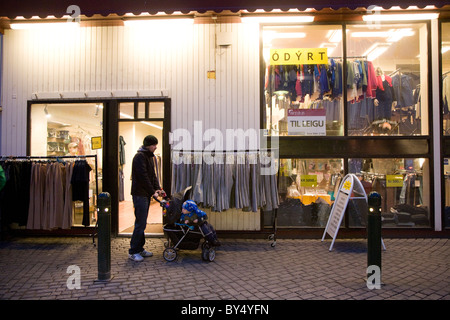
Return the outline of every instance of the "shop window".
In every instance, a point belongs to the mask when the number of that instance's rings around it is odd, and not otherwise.
[[[380,159],[376,158],[370,159],[356,159],[349,159],[348,166],[349,173],[353,173],[359,177],[367,194],[373,191],[377,192],[381,195],[382,201],[381,210],[383,227],[430,227],[430,181],[428,165],[429,163],[428,159],[421,158],[409,159]],[[366,225],[367,211],[367,205],[360,202],[354,202],[348,209],[349,227],[361,227]]]
[[[277,178],[280,203],[277,213],[277,226],[284,227],[325,227],[340,183],[343,176],[343,159],[281,159],[279,171]],[[274,212],[264,212],[264,222],[265,226],[270,226],[273,224]]]
[[[302,136],[314,135],[327,136],[334,136],[343,135],[343,76],[342,61],[333,57],[342,55],[342,26],[264,26],[262,31],[263,35],[263,52],[265,63],[264,103],[265,117],[265,126],[269,134],[283,136],[287,135]]]
[[[133,119],[135,118],[134,107],[134,102],[123,102],[121,103],[120,104],[119,111],[119,115],[120,119]]]
[[[444,135],[450,135],[450,113],[449,109],[450,97],[450,23],[442,23],[442,30],[441,34],[442,38],[441,50],[442,54],[442,92],[443,114],[443,125]]]
[[[95,141],[102,141],[102,137],[103,105],[96,103],[79,103],[73,104],[69,103],[63,104],[32,104],[30,112],[31,125],[30,144],[30,156],[56,157],[71,156],[79,156],[79,158],[60,158],[61,162],[81,160],[85,159],[92,169],[89,178],[89,204],[90,222],[83,221],[84,201],[73,201],[73,226],[89,225],[94,226],[96,222],[95,211],[97,186],[94,157],[83,158],[82,156],[89,155],[97,155],[98,193],[102,190],[101,182],[102,166],[102,158],[101,145],[97,145]]]
[[[164,119],[164,101],[142,101],[138,102],[136,101],[134,102],[121,102],[119,106],[120,111],[119,116],[120,119]]]
[[[349,135],[428,135],[428,56],[427,25],[422,23],[400,24],[352,25],[347,27],[347,123]]]
[[[164,118],[164,102],[150,102],[149,105],[149,117],[152,118],[160,118],[160,119]]]

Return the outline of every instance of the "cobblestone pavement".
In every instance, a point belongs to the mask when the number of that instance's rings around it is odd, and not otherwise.
[[[384,239],[387,251],[382,252],[382,289],[369,289],[366,284],[367,248],[366,239],[337,239],[331,252],[329,250],[330,240],[279,239],[273,248],[267,240],[224,239],[213,262],[202,261],[200,250],[180,250],[177,261],[167,262],[162,257],[165,238],[147,238],[146,249],[155,254],[141,262],[134,262],[128,259],[129,238],[113,237],[111,245],[111,282],[98,282],[98,252],[90,237],[26,237],[0,242],[0,300],[7,300],[152,300],[177,300],[190,299],[199,301],[216,300],[359,300],[450,300],[450,239]],[[76,274],[70,266],[79,266],[80,283],[77,289]]]

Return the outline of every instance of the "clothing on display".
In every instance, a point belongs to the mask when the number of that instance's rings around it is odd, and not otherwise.
[[[279,173],[277,177],[279,191],[281,200],[277,214],[278,226],[312,226],[325,227],[330,213],[336,190],[339,186],[341,179],[342,162],[338,161],[323,159],[310,160],[292,159],[282,159],[280,166]],[[316,176],[314,186],[302,185],[302,179],[306,177]],[[272,219],[266,214],[265,219],[266,224]]]
[[[423,175],[421,170],[416,170],[414,160],[409,159],[398,160],[394,159],[349,159],[349,172],[354,173],[359,177],[367,194],[374,190],[381,195],[381,207],[382,221],[384,226],[418,226],[429,225],[429,213],[423,198]],[[394,175],[403,176],[402,186],[394,187],[387,184],[387,175]],[[365,218],[357,217],[355,212],[351,212],[350,206],[350,226],[361,226],[365,225]]]
[[[124,136],[119,136],[119,165],[124,165],[126,161],[125,152],[125,147],[126,143],[123,137]]]
[[[399,69],[386,75],[379,67],[375,67],[371,61],[367,61],[365,57],[347,57],[346,66],[346,81],[347,87],[343,89],[343,65],[341,57],[329,57],[329,63],[325,65],[282,65],[268,66],[266,70],[265,90],[267,94],[266,98],[268,106],[271,110],[271,128],[283,135],[287,128],[287,114],[282,110],[286,108],[303,109],[326,109],[327,130],[329,134],[335,130],[332,126],[343,121],[341,114],[343,90],[347,90],[347,109],[349,133],[361,135],[372,134],[400,134],[405,135],[420,134],[421,129],[420,122],[421,110],[420,87],[420,79],[412,72],[403,72]],[[272,101],[270,97],[275,96],[287,99],[287,103]]]
[[[213,159],[206,159],[203,152],[172,151],[172,195],[192,185],[191,199],[203,207],[209,207],[214,211],[220,212],[232,208],[247,210],[255,212],[260,208],[270,210],[278,208],[278,192],[275,175],[268,175],[262,174],[262,169],[266,168],[265,164],[274,159],[256,152],[213,152]]]
[[[78,159],[90,157],[86,156],[81,157],[63,156],[60,157],[12,157],[1,161],[0,163],[7,174],[7,183],[1,193],[2,200],[1,205],[2,221],[4,225],[16,224],[27,229],[51,230],[59,228],[66,229],[73,227],[73,200],[83,200],[83,226],[90,226],[89,201],[89,185],[91,168],[87,161]]]
[[[85,227],[90,225],[89,209],[89,176],[92,169],[88,163],[84,160],[77,160],[74,165],[71,179],[72,189],[72,201],[78,200],[83,202],[83,218],[82,223]]]

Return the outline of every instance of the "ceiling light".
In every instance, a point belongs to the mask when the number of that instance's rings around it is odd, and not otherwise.
[[[439,13],[428,13],[406,14],[383,14],[375,13],[377,14],[364,15],[363,17],[363,21],[403,21],[428,20],[436,19],[439,17]]]
[[[342,30],[338,29],[340,30],[330,30],[327,35],[327,37],[329,42],[338,43],[342,41]]]
[[[125,113],[121,112],[120,113],[121,118],[134,119],[134,117]]]
[[[304,38],[306,37],[306,33],[302,32],[278,32],[271,30],[266,30],[264,31],[263,32],[263,37],[264,43],[269,43],[274,39],[295,39]]]
[[[45,105],[44,108],[44,112],[47,118],[50,118],[51,116],[52,115],[48,112],[47,105]]]
[[[318,47],[322,48],[326,48],[327,50],[327,55],[329,56],[334,50],[337,46],[337,44],[335,43],[323,43]]]
[[[369,31],[365,32],[353,32],[351,33],[351,37],[358,38],[365,38],[382,37],[386,37],[386,32],[376,31]]]
[[[296,16],[287,16],[280,15],[276,16],[245,16],[240,19],[244,22],[269,23],[300,23],[313,22],[314,20],[314,16],[304,16],[300,15]]]
[[[188,18],[174,18],[172,19],[140,19],[124,20],[124,25],[130,27],[147,27],[152,25],[152,23],[173,24],[185,24],[189,23],[193,25],[194,19]]]
[[[390,44],[388,43],[375,43],[362,55],[365,56],[366,56],[368,61],[372,61],[379,57],[382,54],[390,47]]]
[[[154,127],[160,130],[164,129],[163,128],[163,127],[157,125],[150,122],[145,121],[141,121],[141,123],[146,125]]]
[[[64,28],[72,28],[80,25],[78,24],[80,23],[69,23],[65,21],[63,22],[58,22],[38,23],[34,22],[28,23],[11,23],[10,25],[11,29],[15,30],[36,29],[54,29],[63,27]]]
[[[301,32],[289,33],[283,33],[277,32],[274,37],[274,38],[287,39],[291,39],[304,38],[306,37],[306,33]]]
[[[96,104],[96,107],[94,116],[96,116],[96,118],[99,114],[100,105],[98,104]]]
[[[410,28],[405,28],[401,29],[395,29],[391,31],[389,36],[386,39],[387,42],[396,42],[403,38],[403,37],[416,35],[415,34],[415,32]]]
[[[450,43],[445,42],[443,43],[442,44],[441,53],[443,54],[449,51],[450,49]]]

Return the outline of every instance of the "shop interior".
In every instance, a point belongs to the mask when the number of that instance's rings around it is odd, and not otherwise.
[[[157,176],[162,187],[162,163],[163,145],[162,141],[163,125],[163,121],[133,121],[134,103],[120,103],[120,118],[124,120],[119,122],[119,222],[119,234],[132,234],[134,227],[134,211],[131,193],[131,182],[132,160],[137,151],[142,145],[144,137],[148,135],[154,135],[159,141],[155,154]],[[146,234],[162,234],[162,211],[160,205],[153,199],[150,205],[149,214],[147,222]],[[157,118],[162,118],[164,107],[163,102],[152,102],[150,105],[150,117]],[[145,118],[144,113],[142,109],[143,114],[136,118]]]
[[[429,164],[427,159],[421,158],[409,159],[397,158],[348,159],[348,167],[349,173],[355,174],[361,182],[367,195],[374,190],[382,196],[381,208],[382,222],[382,227],[426,227],[430,225],[430,196],[428,188],[423,187],[429,185]],[[280,170],[277,178],[280,198],[280,205],[278,209],[278,227],[318,227],[322,228],[326,226],[332,206],[343,178],[343,159],[281,159],[280,164]],[[365,227],[367,222],[367,203],[363,200],[351,200],[348,207],[347,226],[352,227]],[[273,221],[273,212],[265,212],[265,225],[270,226]]]
[[[321,134],[331,136],[344,135],[343,98],[346,90],[347,101],[348,135],[428,135],[428,78],[427,33],[426,24],[420,23],[404,23],[406,24],[348,25],[346,29],[347,49],[347,88],[342,89],[343,67],[343,32],[341,26],[263,26],[263,53],[266,64],[265,96],[266,104],[266,126],[273,135],[300,135],[288,130],[288,109],[326,109],[326,130]],[[284,48],[326,48],[328,57],[328,65],[291,65],[269,66],[270,50]],[[383,82],[376,91],[369,83],[373,71]]]
[[[77,161],[85,161],[90,168],[89,177],[88,199],[89,205],[88,207],[80,200],[74,200],[72,204],[72,220],[70,226],[96,226],[96,195],[102,191],[102,159],[103,105],[99,103],[53,103],[51,104],[32,104],[30,119],[31,119],[30,154],[34,157],[38,156],[49,157],[46,162],[72,163],[76,165]],[[36,161],[45,162],[45,157]],[[89,219],[86,213],[87,207],[89,211]],[[97,155],[97,161],[92,156]]]

